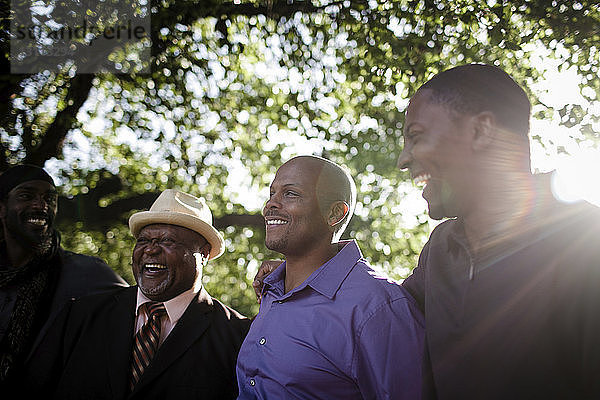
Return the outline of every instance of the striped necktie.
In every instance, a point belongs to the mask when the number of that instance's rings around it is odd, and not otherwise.
[[[130,389],[132,390],[140,379],[144,371],[148,366],[153,358],[158,347],[161,329],[161,316],[167,313],[163,303],[153,302],[143,303],[141,307],[145,307],[148,318],[146,322],[135,335],[134,342],[132,364],[132,373],[130,383]]]

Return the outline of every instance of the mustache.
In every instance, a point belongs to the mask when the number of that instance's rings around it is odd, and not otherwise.
[[[279,217],[285,219],[289,218],[285,215],[271,211],[269,212],[265,212],[263,216],[266,218],[267,217]]]
[[[23,214],[23,217],[26,219],[34,218],[37,219],[42,219],[51,220],[51,218],[50,214],[43,212],[31,212],[29,213]]]

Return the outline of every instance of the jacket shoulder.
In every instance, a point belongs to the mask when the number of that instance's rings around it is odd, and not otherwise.
[[[214,311],[221,320],[232,328],[239,331],[244,337],[250,328],[251,320],[234,309],[221,303],[218,299],[212,297],[213,307]]]
[[[62,268],[61,279],[70,284],[81,285],[85,294],[103,291],[113,288],[127,286],[127,283],[110,268],[104,261],[99,258],[76,253],[62,249],[60,253],[62,264]]]
[[[96,293],[71,300],[71,306],[73,310],[82,310],[86,313],[93,313],[110,305],[110,306],[119,307],[119,304],[130,297],[135,301],[137,290],[133,287],[117,287],[112,290]],[[129,292],[135,292],[133,293],[127,293]]]

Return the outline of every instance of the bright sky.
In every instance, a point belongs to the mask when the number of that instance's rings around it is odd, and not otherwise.
[[[578,143],[576,139],[584,139],[576,127],[571,129],[559,126],[558,121],[542,121],[533,119],[532,124],[532,135],[539,134],[542,139],[542,144],[536,142],[532,144],[532,167],[537,171],[543,172],[556,170],[553,181],[554,194],[558,198],[565,201],[575,201],[579,199],[583,199],[600,206],[600,149],[597,144],[584,140]],[[554,66],[546,73],[545,80],[534,87],[534,91],[547,92],[540,95],[540,99],[543,103],[553,107],[560,108],[568,103],[585,105],[592,114],[600,115],[600,104],[595,104],[591,107],[585,99],[580,95],[578,85],[579,79],[574,69],[558,72]],[[596,132],[600,131],[600,126],[593,126]],[[562,147],[568,154],[558,151]]]

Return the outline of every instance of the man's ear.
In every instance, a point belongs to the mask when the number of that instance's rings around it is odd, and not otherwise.
[[[497,128],[495,116],[492,112],[485,111],[473,116],[473,132],[474,132],[472,145],[474,151],[482,150],[491,145],[497,134]]]
[[[202,259],[202,264],[203,266],[207,264],[209,257],[210,251],[212,246],[207,242],[200,250],[198,253],[199,253]]]
[[[332,204],[328,218],[327,222],[329,226],[334,226],[338,224],[345,218],[349,211],[349,206],[346,202],[342,201],[337,201]]]

